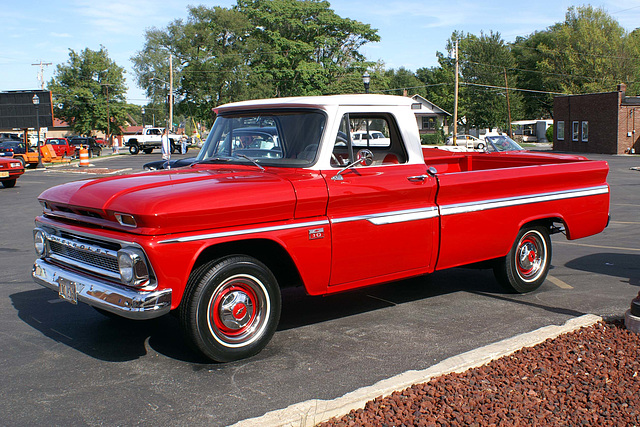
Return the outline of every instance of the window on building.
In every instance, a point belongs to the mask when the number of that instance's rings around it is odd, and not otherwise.
[[[582,121],[581,126],[581,133],[582,137],[581,138],[582,142],[588,142],[588,121]]]
[[[565,121],[558,121],[557,124],[557,131],[556,136],[557,140],[564,140],[565,129],[564,122]]]
[[[578,141],[579,139],[579,123],[578,121],[574,121],[573,123],[572,121],[572,140],[574,141]]]
[[[422,120],[422,129],[427,130],[435,130],[436,128],[436,119],[432,117],[424,117],[423,115]]]

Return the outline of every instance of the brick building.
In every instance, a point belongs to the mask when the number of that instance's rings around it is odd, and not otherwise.
[[[560,96],[554,98],[554,150],[562,151],[609,154],[640,153],[640,97],[632,97],[626,96],[626,84],[619,84],[617,92],[612,92],[578,95]]]

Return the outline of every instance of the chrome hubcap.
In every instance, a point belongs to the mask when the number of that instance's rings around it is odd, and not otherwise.
[[[222,323],[231,330],[237,330],[246,326],[251,319],[251,315],[254,311],[254,304],[249,295],[242,291],[231,291],[223,298],[219,307],[219,316]]]
[[[520,240],[517,252],[516,265],[519,276],[525,281],[530,282],[535,281],[543,271],[547,255],[546,244],[543,237],[539,232],[532,230],[524,235]]]

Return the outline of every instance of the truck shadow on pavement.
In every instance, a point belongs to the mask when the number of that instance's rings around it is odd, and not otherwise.
[[[145,321],[107,318],[85,304],[72,305],[59,299],[56,294],[47,289],[38,289],[9,295],[21,320],[47,337],[96,359],[113,362],[124,362],[134,360],[156,352],[172,359],[201,366],[213,364],[190,347],[183,337],[177,317],[170,315]],[[457,292],[465,292],[527,305],[533,305],[546,310],[572,315],[560,308],[544,306],[512,297],[496,282],[490,270],[475,270],[458,268],[401,281],[324,296],[309,296],[300,288],[285,289],[282,293],[283,299],[282,313],[278,331],[285,331],[365,313],[423,300],[428,304],[431,298]],[[254,358],[268,357],[271,352],[268,348]],[[381,318],[381,323],[394,320]]]
[[[627,283],[633,286],[640,286],[640,255],[616,253],[599,253],[581,257],[570,261],[565,264],[566,267],[571,269],[604,275],[623,278],[629,280],[622,280],[623,283]]]
[[[21,320],[50,339],[68,346],[89,356],[103,361],[118,362],[130,361],[155,352],[159,353],[171,358],[187,362],[202,363],[203,359],[198,353],[190,348],[182,337],[177,319],[171,315],[145,321],[139,321],[124,319],[114,319],[106,317],[85,304],[72,305],[58,298],[55,293],[47,289],[39,289],[9,295]]]

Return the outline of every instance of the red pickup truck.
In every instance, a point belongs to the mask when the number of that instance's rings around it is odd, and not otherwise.
[[[76,153],[76,146],[69,144],[68,138],[60,137],[58,138],[47,138],[44,144],[52,146],[57,156],[64,157],[64,156],[71,157],[75,157]]]
[[[580,156],[529,153],[504,144],[508,151],[453,153],[435,149],[422,149],[410,98],[378,95],[347,95],[248,101],[216,107],[217,119],[196,161],[189,167],[70,183],[48,189],[38,197],[45,210],[36,220],[34,235],[37,257],[33,269],[33,279],[73,303],[84,302],[105,313],[146,320],[175,310],[188,337],[203,354],[216,361],[230,361],[254,355],[266,346],[279,323],[282,287],[303,286],[309,295],[323,295],[430,273],[447,268],[472,264],[494,268],[496,279],[516,292],[532,292],[544,282],[551,263],[551,233],[564,232],[569,240],[600,233],[609,222],[608,164]],[[386,144],[363,140],[354,145],[351,134],[382,132]]]

